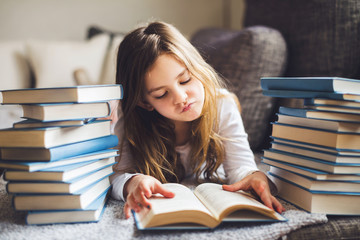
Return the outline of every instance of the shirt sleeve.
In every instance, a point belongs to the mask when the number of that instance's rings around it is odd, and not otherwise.
[[[248,140],[248,136],[244,128],[242,119],[237,105],[234,99],[230,96],[227,90],[225,96],[220,99],[219,106],[219,135],[224,138],[225,155],[225,159],[223,163],[225,173],[229,183],[230,184],[237,182],[255,171],[259,171],[254,160],[254,155],[250,147]]]

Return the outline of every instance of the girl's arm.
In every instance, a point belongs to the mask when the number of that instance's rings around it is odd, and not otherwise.
[[[247,138],[248,137],[245,131],[240,113],[237,105],[233,98],[229,97],[225,97],[221,102],[219,108],[219,134],[229,140],[224,141],[225,150],[226,154],[224,162],[224,169],[229,181],[233,185],[224,185],[223,188],[229,191],[239,191],[237,190],[254,191],[259,196],[265,205],[281,213],[284,209],[275,197],[272,196],[269,186],[274,186],[272,182],[268,179],[264,173],[259,171],[254,160],[254,156],[250,148]]]

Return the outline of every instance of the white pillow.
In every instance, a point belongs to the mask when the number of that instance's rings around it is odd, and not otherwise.
[[[119,45],[125,36],[121,35],[115,35],[113,39],[110,47],[105,60],[102,76],[100,82],[102,84],[113,84],[115,83],[116,71],[116,66],[117,54]]]
[[[27,48],[29,59],[35,75],[36,86],[37,88],[48,87],[63,87],[76,85],[74,77],[74,71],[78,69],[84,69],[92,81],[99,83],[105,56],[107,51],[110,38],[107,34],[101,34],[86,41],[50,41],[32,40],[27,43]]]
[[[0,90],[16,89],[23,88],[29,88],[31,84],[31,76],[30,67],[25,54],[25,43],[18,41],[13,41],[9,42],[0,42]]]

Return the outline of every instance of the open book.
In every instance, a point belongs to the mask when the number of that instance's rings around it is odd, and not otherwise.
[[[185,186],[180,184],[169,183],[164,186],[175,194],[175,198],[165,198],[160,195],[154,195],[150,200],[152,205],[151,209],[144,208],[138,213],[133,213],[138,230],[157,229],[197,228],[207,227],[205,228],[213,228],[217,226],[223,221],[287,221],[284,217],[272,210],[253,198],[250,194],[242,191],[234,192],[225,191],[220,184],[208,183],[201,184],[193,191]]]

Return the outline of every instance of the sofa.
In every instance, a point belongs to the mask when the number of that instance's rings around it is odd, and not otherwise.
[[[279,106],[301,107],[303,103],[301,99],[279,99],[262,96],[260,86],[260,77],[275,76],[334,76],[360,79],[360,32],[359,28],[360,18],[360,2],[355,0],[338,1],[334,0],[309,0],[305,1],[297,0],[290,1],[278,0],[247,0],[243,31],[238,31],[223,29],[202,29],[195,34],[192,39],[193,43],[213,67],[228,80],[228,85],[240,100],[245,128],[249,136],[249,142],[255,154],[257,163],[260,169],[266,171],[269,167],[261,163],[262,149],[270,147],[271,122],[275,120]],[[328,216],[328,223],[319,225],[305,227],[287,234],[286,239],[360,239],[360,217],[354,216]]]

